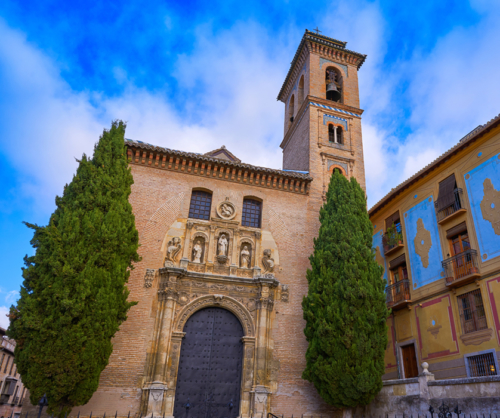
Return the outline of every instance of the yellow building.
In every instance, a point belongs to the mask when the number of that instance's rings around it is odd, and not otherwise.
[[[388,320],[389,343],[385,355],[386,371],[384,380],[416,377],[421,371],[421,363],[426,361],[437,379],[498,375],[498,356],[500,352],[500,321],[498,309],[500,305],[500,115],[488,123],[478,127],[432,163],[398,186],[370,209],[369,214],[374,227],[373,243],[377,260],[384,268],[384,276],[387,281],[387,306],[393,310]]]

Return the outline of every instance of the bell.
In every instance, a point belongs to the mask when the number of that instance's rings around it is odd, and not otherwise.
[[[335,82],[331,82],[327,84],[326,91],[326,96],[327,100],[331,100],[336,102],[340,101],[341,97],[341,95],[336,86]]]

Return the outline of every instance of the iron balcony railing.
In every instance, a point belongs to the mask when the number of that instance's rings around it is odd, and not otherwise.
[[[469,249],[443,261],[441,262],[445,272],[446,283],[450,284],[457,280],[459,280],[471,275],[479,273],[477,250]]]
[[[463,193],[461,188],[454,189],[454,202],[450,205],[441,210],[437,211],[439,198],[435,203],[436,214],[437,218],[437,222],[439,222],[461,209],[463,208],[463,200],[462,195]]]
[[[391,306],[396,305],[401,302],[409,301],[411,300],[410,295],[410,287],[409,280],[405,279],[397,282],[386,287],[386,299],[387,305]]]

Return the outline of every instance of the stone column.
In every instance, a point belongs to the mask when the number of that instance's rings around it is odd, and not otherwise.
[[[180,267],[183,268],[187,268],[188,264],[188,263],[191,259],[189,254],[190,248],[191,235],[193,226],[193,222],[187,222],[187,226],[184,243],[184,249],[182,258],[180,261]]]
[[[269,396],[268,368],[269,346],[269,335],[271,331],[270,314],[274,306],[273,288],[276,281],[273,277],[259,277],[260,287],[260,295],[257,304],[258,311],[257,313],[256,336],[255,373],[255,383],[253,391],[252,414],[267,414],[269,405]]]
[[[240,403],[239,417],[246,418],[250,417],[252,405],[251,403],[252,399],[252,391],[254,376],[254,371],[253,367],[254,363],[255,341],[255,337],[250,337],[246,336],[242,337],[243,347],[243,359],[242,382],[242,395]]]
[[[214,259],[214,243],[216,238],[215,236],[215,232],[216,228],[214,224],[210,226],[211,231],[209,239],[208,254],[207,259],[207,263],[212,263],[213,265]]]
[[[253,277],[255,278],[260,276],[261,274],[261,269],[259,265],[259,260],[261,256],[261,251],[260,247],[261,247],[260,243],[261,239],[261,233],[262,232],[259,231],[255,232],[255,250],[253,255],[253,262],[254,268],[253,266],[254,272]]]
[[[238,247],[238,243],[240,235],[239,231],[234,229],[233,234],[233,243],[232,258],[232,262],[230,268],[230,275],[236,276],[237,274],[237,270],[240,266],[240,248]]]
[[[160,274],[161,280],[159,293],[160,305],[157,317],[157,324],[155,331],[155,340],[153,345],[152,360],[152,366],[149,374],[152,378],[148,387],[144,389],[149,390],[148,402],[146,410],[148,415],[152,415],[153,417],[162,415],[164,397],[164,393],[167,389],[166,378],[166,372],[167,360],[172,332],[174,315],[177,298],[177,293],[176,288],[178,279],[184,275],[185,269],[167,267],[160,269]]]
[[[186,333],[178,331],[173,331],[172,333],[169,354],[169,362],[170,366],[166,373],[167,377],[167,383],[169,388],[166,395],[165,406],[165,416],[169,418],[173,418],[174,405],[175,397],[175,392],[181,348],[182,340]]]

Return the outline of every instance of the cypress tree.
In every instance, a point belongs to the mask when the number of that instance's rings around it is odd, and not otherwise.
[[[140,260],[138,253],[138,234],[131,205],[128,201],[133,180],[127,160],[124,143],[125,123],[113,122],[110,131],[105,130],[96,145],[91,159],[83,155],[73,181],[65,186],[63,196],[56,198],[56,208],[46,227],[25,223],[35,231],[31,245],[36,249],[35,256],[25,257],[24,279],[17,305],[10,310],[11,323],[7,334],[17,342],[15,350],[16,363],[24,384],[29,389],[31,403],[36,405],[42,396],[47,395],[49,412],[64,416],[72,407],[87,403],[98,386],[100,374],[107,364],[112,351],[111,340],[127,316],[127,312],[135,303],[127,300],[129,292],[126,286],[133,263]]]
[[[310,257],[311,269],[307,270],[308,295],[304,297],[302,305],[306,324],[305,333],[308,344],[306,355],[306,367],[302,377],[313,383],[321,397],[328,403],[340,408],[368,405],[382,387],[382,376],[384,372],[384,354],[387,343],[386,321],[388,313],[385,303],[382,269],[376,262],[372,245],[373,228],[367,213],[364,192],[354,177],[350,181],[337,171],[331,177],[325,203],[320,212],[320,226],[318,238],[314,239],[314,252]]]

